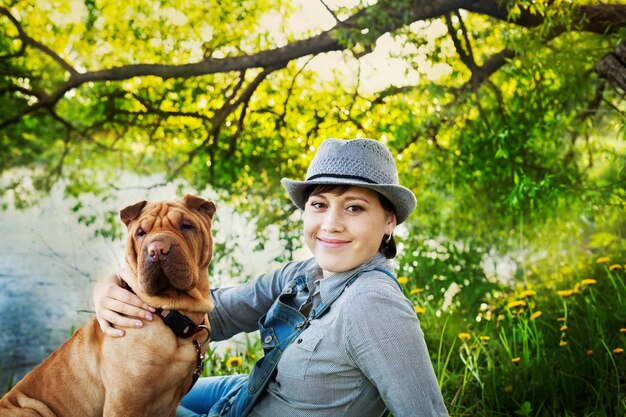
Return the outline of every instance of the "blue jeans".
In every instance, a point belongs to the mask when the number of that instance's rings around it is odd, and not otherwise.
[[[178,408],[176,413],[176,417],[199,417],[207,415],[211,409],[219,400],[232,395],[233,391],[237,391],[248,378],[248,375],[235,375],[233,376],[221,376],[200,378],[193,387],[191,391],[182,399],[181,404]]]

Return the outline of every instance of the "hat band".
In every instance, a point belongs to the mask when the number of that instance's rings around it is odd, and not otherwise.
[[[376,184],[378,183],[374,181],[365,177],[357,176],[353,175],[335,174],[318,174],[310,177],[306,179],[306,181],[310,181],[319,178],[326,177],[344,179],[350,179],[359,180],[368,183],[372,184]]]

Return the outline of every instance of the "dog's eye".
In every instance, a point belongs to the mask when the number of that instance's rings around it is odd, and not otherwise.
[[[139,238],[145,237],[146,233],[143,229],[140,228],[139,227],[135,233],[135,235]]]
[[[180,227],[182,231],[190,231],[195,229],[194,225],[188,222],[182,222]]]

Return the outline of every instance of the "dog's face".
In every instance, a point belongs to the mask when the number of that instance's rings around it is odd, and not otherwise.
[[[145,301],[154,306],[170,309],[199,311],[203,308],[211,309],[212,303],[209,289],[207,268],[212,257],[213,245],[211,230],[212,218],[215,211],[215,204],[198,197],[187,195],[183,199],[163,202],[153,202],[141,201],[122,210],[119,215],[128,228],[126,260],[133,276],[127,278],[135,282],[128,282],[132,289]]]

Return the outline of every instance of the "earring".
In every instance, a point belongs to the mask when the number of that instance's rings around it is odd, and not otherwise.
[[[393,230],[384,241],[384,243],[388,244],[391,240],[393,235]]]

